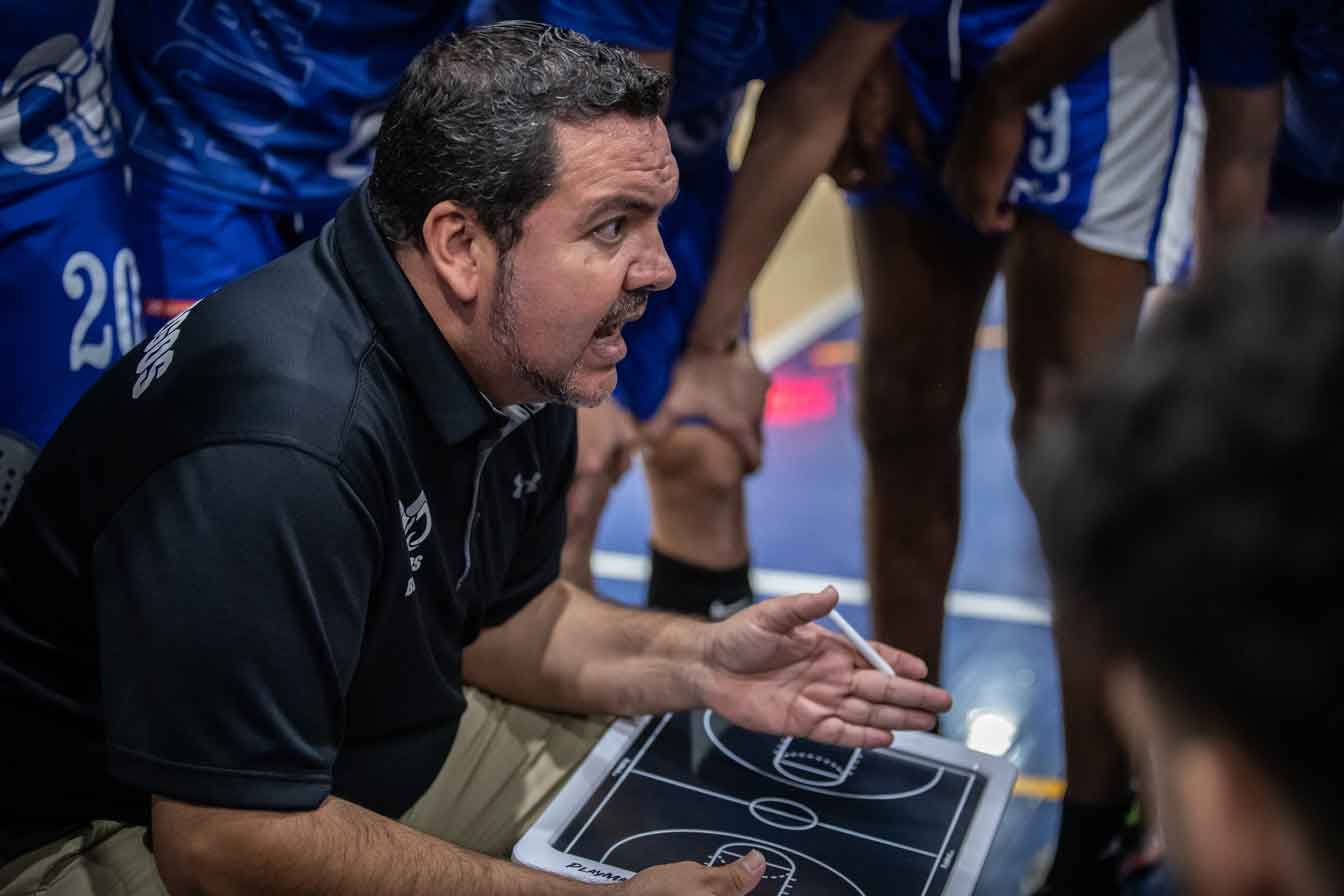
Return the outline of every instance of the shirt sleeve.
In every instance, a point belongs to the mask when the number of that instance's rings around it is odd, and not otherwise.
[[[548,484],[510,562],[507,578],[499,596],[486,607],[482,619],[483,627],[490,627],[502,624],[559,577],[561,553],[566,536],[567,524],[566,496],[574,474],[577,452],[575,415],[572,409],[553,407],[543,413],[560,415],[566,423],[555,426],[546,456],[546,465],[549,470],[543,478]]]
[[[367,606],[380,553],[377,530],[360,500],[333,466],[295,449],[268,445],[228,445],[200,449],[155,472],[127,502],[94,545],[93,567],[110,772],[119,781],[146,792],[197,803],[245,809],[300,810],[315,808],[330,792],[332,767],[343,732],[345,696],[357,662]]]
[[[1278,7],[1278,0],[1185,0],[1182,9],[1181,26],[1183,39],[1190,62],[1202,82],[1228,87],[1253,88],[1268,86],[1281,80],[1285,73],[1285,15]]]

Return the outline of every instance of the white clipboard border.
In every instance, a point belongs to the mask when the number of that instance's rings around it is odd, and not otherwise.
[[[628,880],[635,872],[563,852],[552,845],[615,768],[632,742],[660,715],[616,719],[545,811],[514,847],[513,858],[519,864],[589,883],[613,883]],[[981,776],[986,783],[940,896],[972,896],[997,830],[1011,798],[1018,771],[1010,761],[973,750],[954,740],[920,732],[897,732],[890,747],[878,748],[878,752],[907,753]]]

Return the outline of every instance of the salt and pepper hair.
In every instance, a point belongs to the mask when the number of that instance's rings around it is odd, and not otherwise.
[[[670,88],[669,77],[644,64],[631,52],[593,41],[571,30],[514,20],[433,41],[409,66],[382,121],[368,193],[373,219],[386,240],[424,249],[422,225],[431,207],[450,199],[473,211],[482,227],[506,253],[521,235],[522,218],[555,188],[559,164],[554,123],[584,123],[615,114],[647,119],[659,115]]]

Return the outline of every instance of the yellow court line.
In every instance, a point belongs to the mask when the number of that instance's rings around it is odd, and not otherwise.
[[[1062,801],[1066,788],[1066,781],[1062,778],[1021,775],[1016,780],[1013,793],[1014,796],[1053,802]]]

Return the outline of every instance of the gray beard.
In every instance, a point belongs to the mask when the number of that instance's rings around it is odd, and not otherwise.
[[[523,355],[519,343],[517,329],[519,299],[513,288],[513,274],[511,260],[507,254],[500,258],[500,274],[489,318],[489,329],[494,340],[504,352],[514,376],[526,381],[546,402],[575,406],[594,406],[602,401],[581,394],[577,387],[577,374],[582,359],[577,361],[563,377],[549,376],[533,364]]]

